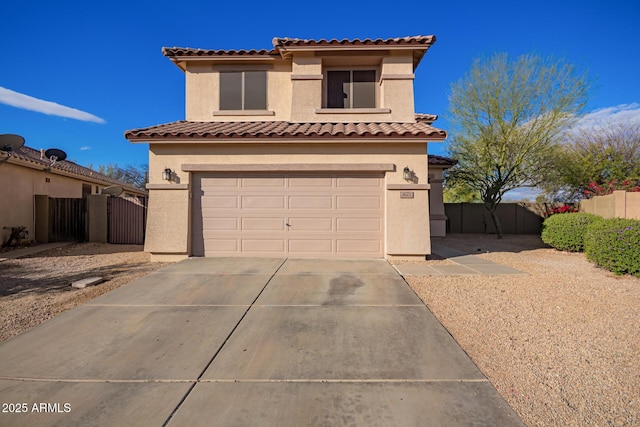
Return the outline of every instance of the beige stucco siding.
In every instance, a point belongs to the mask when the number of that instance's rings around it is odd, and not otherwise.
[[[31,238],[33,238],[35,229],[34,214],[34,195],[46,195],[57,198],[82,198],[82,182],[75,179],[50,173],[43,170],[32,169],[6,162],[0,166],[0,182],[4,184],[0,186],[0,230],[4,242],[10,231],[1,229],[7,227],[26,226]]]
[[[190,209],[188,190],[157,190],[150,192],[145,243],[145,251],[153,253],[176,254],[188,254],[190,241],[189,236],[189,225],[188,221]]]
[[[168,144],[150,144],[149,161],[149,183],[164,183],[161,178],[163,169],[168,167],[175,171],[181,184],[189,184],[189,174],[181,170],[183,164],[266,164],[319,163],[333,164],[338,163],[394,163],[397,167],[396,172],[387,173],[387,184],[406,184],[402,177],[403,168],[407,166],[416,173],[418,184],[428,184],[427,168],[426,143],[407,143],[400,140],[386,143],[330,143],[326,142],[316,143],[271,143],[267,144],[255,143],[190,144],[186,143]]]
[[[291,113],[292,86],[291,81],[291,63],[287,61],[267,61],[257,64],[240,63],[236,64],[214,64],[206,63],[188,64],[186,72],[186,120],[193,121],[263,121],[278,120],[285,121],[290,119]],[[235,115],[231,112],[220,111],[219,88],[220,71],[242,71],[246,70],[267,70],[267,114]]]
[[[244,61],[214,62],[200,61],[186,64],[186,121],[281,121],[304,122],[414,122],[413,64],[411,52],[394,52],[390,57],[377,56],[360,58],[352,56],[314,56],[307,53],[296,54],[293,58],[281,59],[267,58],[253,63]],[[351,69],[353,68],[371,68],[376,70],[378,78],[377,97],[377,107],[369,111],[351,111],[347,109],[325,110],[323,103],[327,69]],[[224,71],[241,71],[243,70],[267,70],[267,109],[263,112],[247,112],[239,113],[219,111],[219,72]]]
[[[184,143],[150,145],[150,198],[146,250],[155,254],[190,255],[189,236],[191,226],[188,211],[192,203],[190,197],[192,173],[182,170],[184,165],[264,165],[264,170],[277,170],[279,165],[317,164],[322,165],[395,164],[395,170],[386,172],[384,176],[385,230],[385,256],[401,255],[422,256],[430,253],[428,202],[428,168],[425,143],[405,142],[399,140],[382,143],[354,143],[350,142],[332,143],[323,142],[293,143],[192,144]],[[176,172],[179,183],[168,184],[160,179],[164,167],[169,167]],[[403,170],[406,165],[415,173],[416,181],[409,183],[403,179]],[[411,198],[401,197],[406,192],[411,193]]]

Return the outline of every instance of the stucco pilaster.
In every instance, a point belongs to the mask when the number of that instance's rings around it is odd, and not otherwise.
[[[153,253],[188,254],[189,250],[189,189],[160,189],[156,190],[150,189],[145,245],[145,251]]]

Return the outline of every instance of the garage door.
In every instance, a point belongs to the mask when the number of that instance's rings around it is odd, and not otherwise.
[[[384,233],[384,194],[383,189],[384,175],[380,173],[330,175],[302,173],[273,174],[265,173],[244,173],[240,176],[221,173],[211,174],[197,174],[193,175],[192,252],[194,256],[262,256],[383,258]]]

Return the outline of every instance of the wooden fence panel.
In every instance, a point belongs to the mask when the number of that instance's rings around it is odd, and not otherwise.
[[[542,222],[546,216],[546,212],[554,205],[547,206],[543,204],[529,203],[502,203],[498,206],[497,214],[502,226],[504,234],[540,234]],[[447,233],[466,233],[495,234],[496,232],[491,216],[482,203],[445,203],[445,211],[447,218]]]
[[[65,241],[85,241],[87,237],[86,218],[86,200],[78,198],[49,198],[49,235],[48,242]]]
[[[130,198],[108,197],[108,242],[115,244],[136,244],[140,245],[144,244],[147,207],[147,198]]]

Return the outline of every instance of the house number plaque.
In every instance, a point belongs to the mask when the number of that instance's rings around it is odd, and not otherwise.
[[[414,197],[414,192],[400,192],[400,198],[403,199],[413,199]]]

